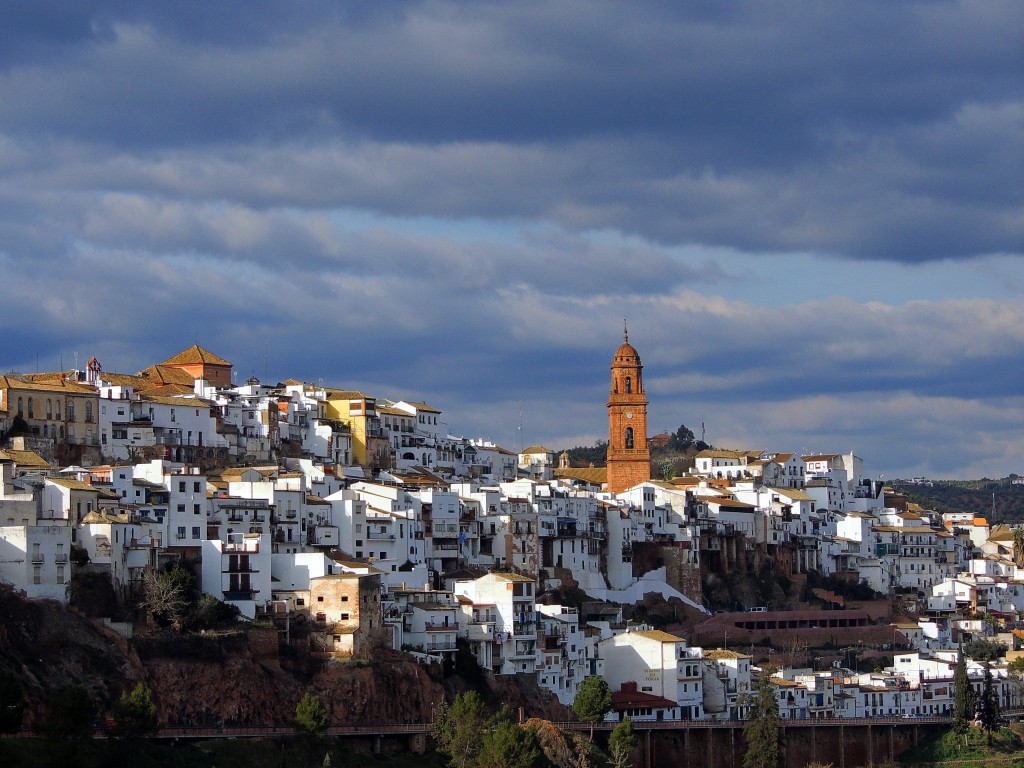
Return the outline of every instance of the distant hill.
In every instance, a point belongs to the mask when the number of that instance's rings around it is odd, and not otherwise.
[[[906,495],[913,501],[926,508],[941,512],[968,512],[985,517],[991,524],[1001,522],[1024,522],[1024,484],[1014,484],[1012,480],[1019,479],[1015,474],[997,481],[987,478],[971,481],[905,481],[897,480],[888,484],[896,491]]]

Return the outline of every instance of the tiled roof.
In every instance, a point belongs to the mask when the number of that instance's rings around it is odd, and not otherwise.
[[[88,483],[71,478],[59,477],[46,478],[53,484],[72,490],[89,491],[99,493],[100,489]]]
[[[604,485],[607,481],[607,468],[603,467],[582,467],[580,468],[556,468],[554,474],[556,478],[572,480],[577,479],[596,485]]]
[[[6,450],[0,450],[0,459],[7,459],[12,461],[20,468],[28,468],[49,469],[53,466],[37,453],[26,450],[21,450],[10,449]]]
[[[499,580],[513,582],[526,582],[533,583],[534,579],[514,573],[493,573],[492,575]]]
[[[157,385],[181,385],[189,387],[190,391],[194,384],[195,378],[185,370],[174,367],[168,367],[161,364],[151,366],[140,372],[139,376],[150,382],[150,386]]]
[[[97,395],[98,391],[94,386],[71,381],[31,381],[30,379],[9,375],[0,376],[0,389],[21,389],[29,391],[38,391],[70,394]]]
[[[629,634],[664,643],[677,643],[683,641],[683,638],[677,636],[661,630],[644,630],[629,632]]]
[[[704,658],[713,660],[734,659],[748,659],[752,658],[751,656],[734,651],[723,649],[704,650]]]
[[[196,344],[181,352],[165,361],[161,365],[169,366],[193,365],[197,364],[227,366],[232,366],[229,362]]]
[[[542,446],[538,445],[533,445],[521,451],[522,454],[541,454],[552,453],[554,452]]]
[[[408,402],[408,405],[412,406],[418,411],[425,411],[435,413],[441,413],[441,410],[429,405],[429,404],[422,402]]]

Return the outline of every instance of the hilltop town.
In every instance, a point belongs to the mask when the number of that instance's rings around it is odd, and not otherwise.
[[[514,452],[485,438],[452,436],[438,407],[294,380],[269,385],[253,378],[238,386],[231,362],[197,345],[135,374],[110,373],[93,357],[82,370],[0,376],[0,580],[32,600],[72,601],[75,578],[101,579],[113,595],[114,610],[104,624],[128,638],[145,626],[181,628],[180,595],[174,595],[174,572],[186,571],[199,591],[245,623],[264,623],[317,659],[359,661],[384,648],[426,664],[451,664],[461,650],[490,678],[525,677],[568,707],[585,677],[599,674],[613,691],[609,719],[734,720],[747,716],[754,681],[769,663],[782,719],[918,717],[950,713],[957,648],[979,642],[991,652],[967,663],[976,688],[990,674],[1002,708],[1022,704],[1011,661],[1021,637],[1017,622],[1024,607],[1024,530],[995,526],[973,514],[924,510],[867,475],[861,458],[851,453],[806,455],[764,448],[699,450],[685,475],[653,479],[642,363],[627,336],[612,357],[606,466],[573,467],[568,455],[534,445]]]

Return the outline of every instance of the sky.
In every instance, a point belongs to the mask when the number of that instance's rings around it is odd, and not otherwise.
[[[606,439],[610,361],[628,321],[629,338],[642,357],[651,435],[686,425],[716,447],[859,455],[870,477],[977,478],[1024,474],[1024,19],[1019,0],[832,0],[416,2],[0,1],[0,369],[28,372],[69,368],[95,354],[107,371],[133,373],[197,343],[234,363],[240,381],[298,379],[435,405],[453,434],[490,439],[510,449],[539,443],[556,450]]]

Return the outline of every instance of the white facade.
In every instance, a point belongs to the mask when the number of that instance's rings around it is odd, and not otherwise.
[[[22,592],[29,598],[44,598],[66,603],[68,598],[67,591],[71,576],[69,559],[71,544],[71,528],[65,525],[42,525],[38,526],[0,526],[0,579]]]

